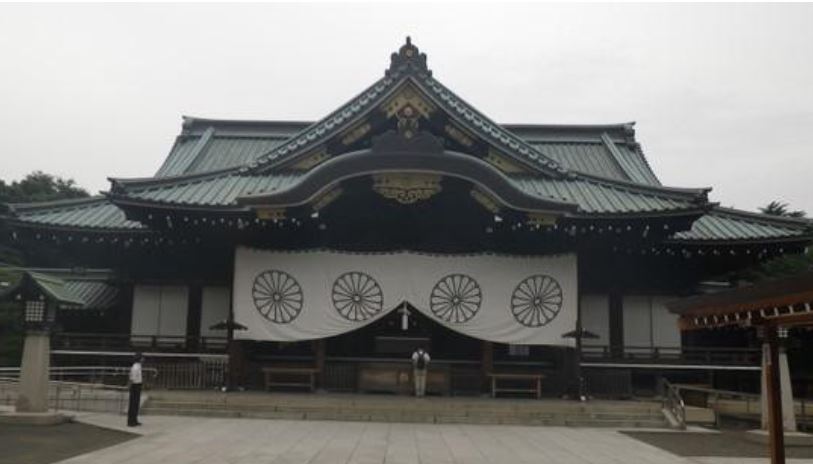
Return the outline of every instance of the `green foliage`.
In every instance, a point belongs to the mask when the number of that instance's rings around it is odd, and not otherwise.
[[[772,215],[776,216],[798,218],[802,218],[806,216],[805,212],[801,210],[790,211],[788,208],[789,207],[788,203],[784,203],[779,201],[772,201],[767,205],[758,209],[764,214]]]
[[[785,255],[735,273],[731,276],[733,280],[744,280],[752,282],[793,276],[797,274],[813,270],[813,248],[807,248],[806,253],[793,255]],[[772,201],[766,206],[759,208],[760,212],[770,215],[795,218],[804,218],[807,212],[799,210],[793,211],[788,209],[788,204],[778,201]]]
[[[75,184],[74,180],[70,179],[66,180],[56,176],[39,171],[34,171],[21,180],[7,184],[0,179],[0,203],[19,203],[48,201],[61,199],[80,198],[89,196],[88,192]]]
[[[0,366],[19,366],[21,362],[21,358],[23,339],[23,328],[21,320],[21,310],[19,305],[11,303],[0,303]]]
[[[736,280],[744,280],[753,282],[793,276],[805,272],[813,270],[813,248],[808,248],[807,252],[803,254],[781,256],[744,270],[737,273]]]
[[[21,361],[21,356],[23,339],[22,310],[19,304],[14,302],[0,302],[0,366],[19,366]],[[19,272],[12,271],[7,268],[0,268],[0,284],[7,283],[9,287],[14,285],[19,277]],[[0,293],[2,293],[6,287],[0,286]]]
[[[65,179],[39,171],[34,171],[21,180],[7,183],[0,179],[0,205],[7,203],[22,203],[48,201],[64,199],[81,198],[89,196],[87,191],[77,186],[72,179]],[[22,310],[16,302],[0,302],[0,366],[20,366],[23,338]],[[21,266],[24,264],[21,259],[22,255],[12,248],[0,245],[0,262]],[[17,280],[18,274],[6,268],[0,268],[0,283],[7,282],[11,285]],[[5,287],[0,287],[1,294]]]

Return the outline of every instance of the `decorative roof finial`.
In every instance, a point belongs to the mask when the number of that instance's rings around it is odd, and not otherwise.
[[[415,72],[424,77],[431,77],[431,72],[426,65],[427,58],[425,53],[420,53],[419,49],[411,43],[411,37],[407,35],[405,44],[401,46],[398,52],[391,55],[391,62],[390,66],[385,73],[386,76],[392,76],[400,74],[404,72]]]

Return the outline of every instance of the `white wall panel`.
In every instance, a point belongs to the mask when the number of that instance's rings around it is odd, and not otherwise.
[[[227,319],[229,314],[230,300],[231,299],[230,288],[226,287],[204,287],[202,293],[201,322],[201,336],[226,336],[225,331],[218,331],[210,330],[209,327],[218,322]]]
[[[159,334],[171,336],[185,336],[186,334],[188,307],[188,287],[182,286],[161,286],[160,317]]]
[[[599,335],[599,339],[585,339],[584,343],[590,345],[609,345],[609,297],[606,295],[582,295],[580,301],[581,319],[583,329]]]
[[[677,326],[677,315],[671,314],[665,306],[665,302],[675,299],[675,296],[644,296],[630,295],[623,298],[623,305],[624,345],[628,347],[650,347],[654,346],[661,347],[681,347],[681,342],[680,332]]]
[[[131,334],[138,335],[155,335],[186,336],[188,301],[188,287],[181,286],[135,285],[133,296],[133,309],[131,323]]]
[[[646,296],[623,296],[623,320],[624,342],[624,347],[647,347],[652,346],[650,297]]]
[[[153,335],[158,333],[160,314],[161,286],[135,285],[133,293],[133,306],[131,322],[131,334],[138,335]]]
[[[669,312],[665,305],[666,302],[678,298],[673,296],[657,296],[652,298],[652,314],[653,342],[655,346],[668,347],[681,347],[681,335],[677,325],[678,315]]]

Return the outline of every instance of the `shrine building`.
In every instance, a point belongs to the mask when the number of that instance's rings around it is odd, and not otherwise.
[[[329,391],[408,392],[409,353],[421,345],[433,355],[428,390],[434,394],[480,394],[494,372],[541,372],[543,395],[566,395],[582,371],[595,394],[626,392],[647,375],[710,375],[719,365],[736,382],[736,366],[759,366],[759,350],[746,356],[748,332],[737,328],[717,335],[681,333],[665,302],[699,293],[707,280],[782,255],[803,252],[813,238],[811,222],[723,208],[709,198],[710,188],[665,187],[650,167],[631,123],[584,125],[502,124],[493,121],[440,82],[428,67],[426,55],[407,39],[376,82],[317,122],[217,120],[187,116],[167,157],[154,174],[141,178],[110,178],[110,189],[97,196],[75,200],[9,205],[0,222],[3,243],[21,253],[33,271],[29,281],[59,287],[68,302],[56,315],[51,344],[53,363],[112,362],[116,353],[144,351],[155,366],[163,359],[193,363],[220,356],[239,386],[263,388],[263,370],[273,366],[313,368],[317,388]]]

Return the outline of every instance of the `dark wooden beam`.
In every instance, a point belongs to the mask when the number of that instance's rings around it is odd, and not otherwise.
[[[623,356],[624,346],[624,332],[623,309],[623,296],[619,290],[612,290],[609,294],[609,340],[611,356],[615,358]]]
[[[189,292],[187,312],[187,328],[186,332],[188,348],[192,350],[198,350],[198,343],[200,339],[201,331],[202,299],[202,285],[189,285]]]
[[[315,368],[318,369],[317,375],[317,386],[324,389],[326,352],[326,339],[317,339],[317,340],[312,341],[315,361],[314,359]]]
[[[785,464],[784,437],[781,398],[781,388],[779,368],[779,344],[776,325],[764,325],[764,342],[768,345],[769,353],[767,368],[767,386],[769,421],[769,446],[770,450],[771,464]]]
[[[483,391],[487,391],[489,387],[487,375],[493,371],[493,343],[489,341],[482,341],[481,375]]]

